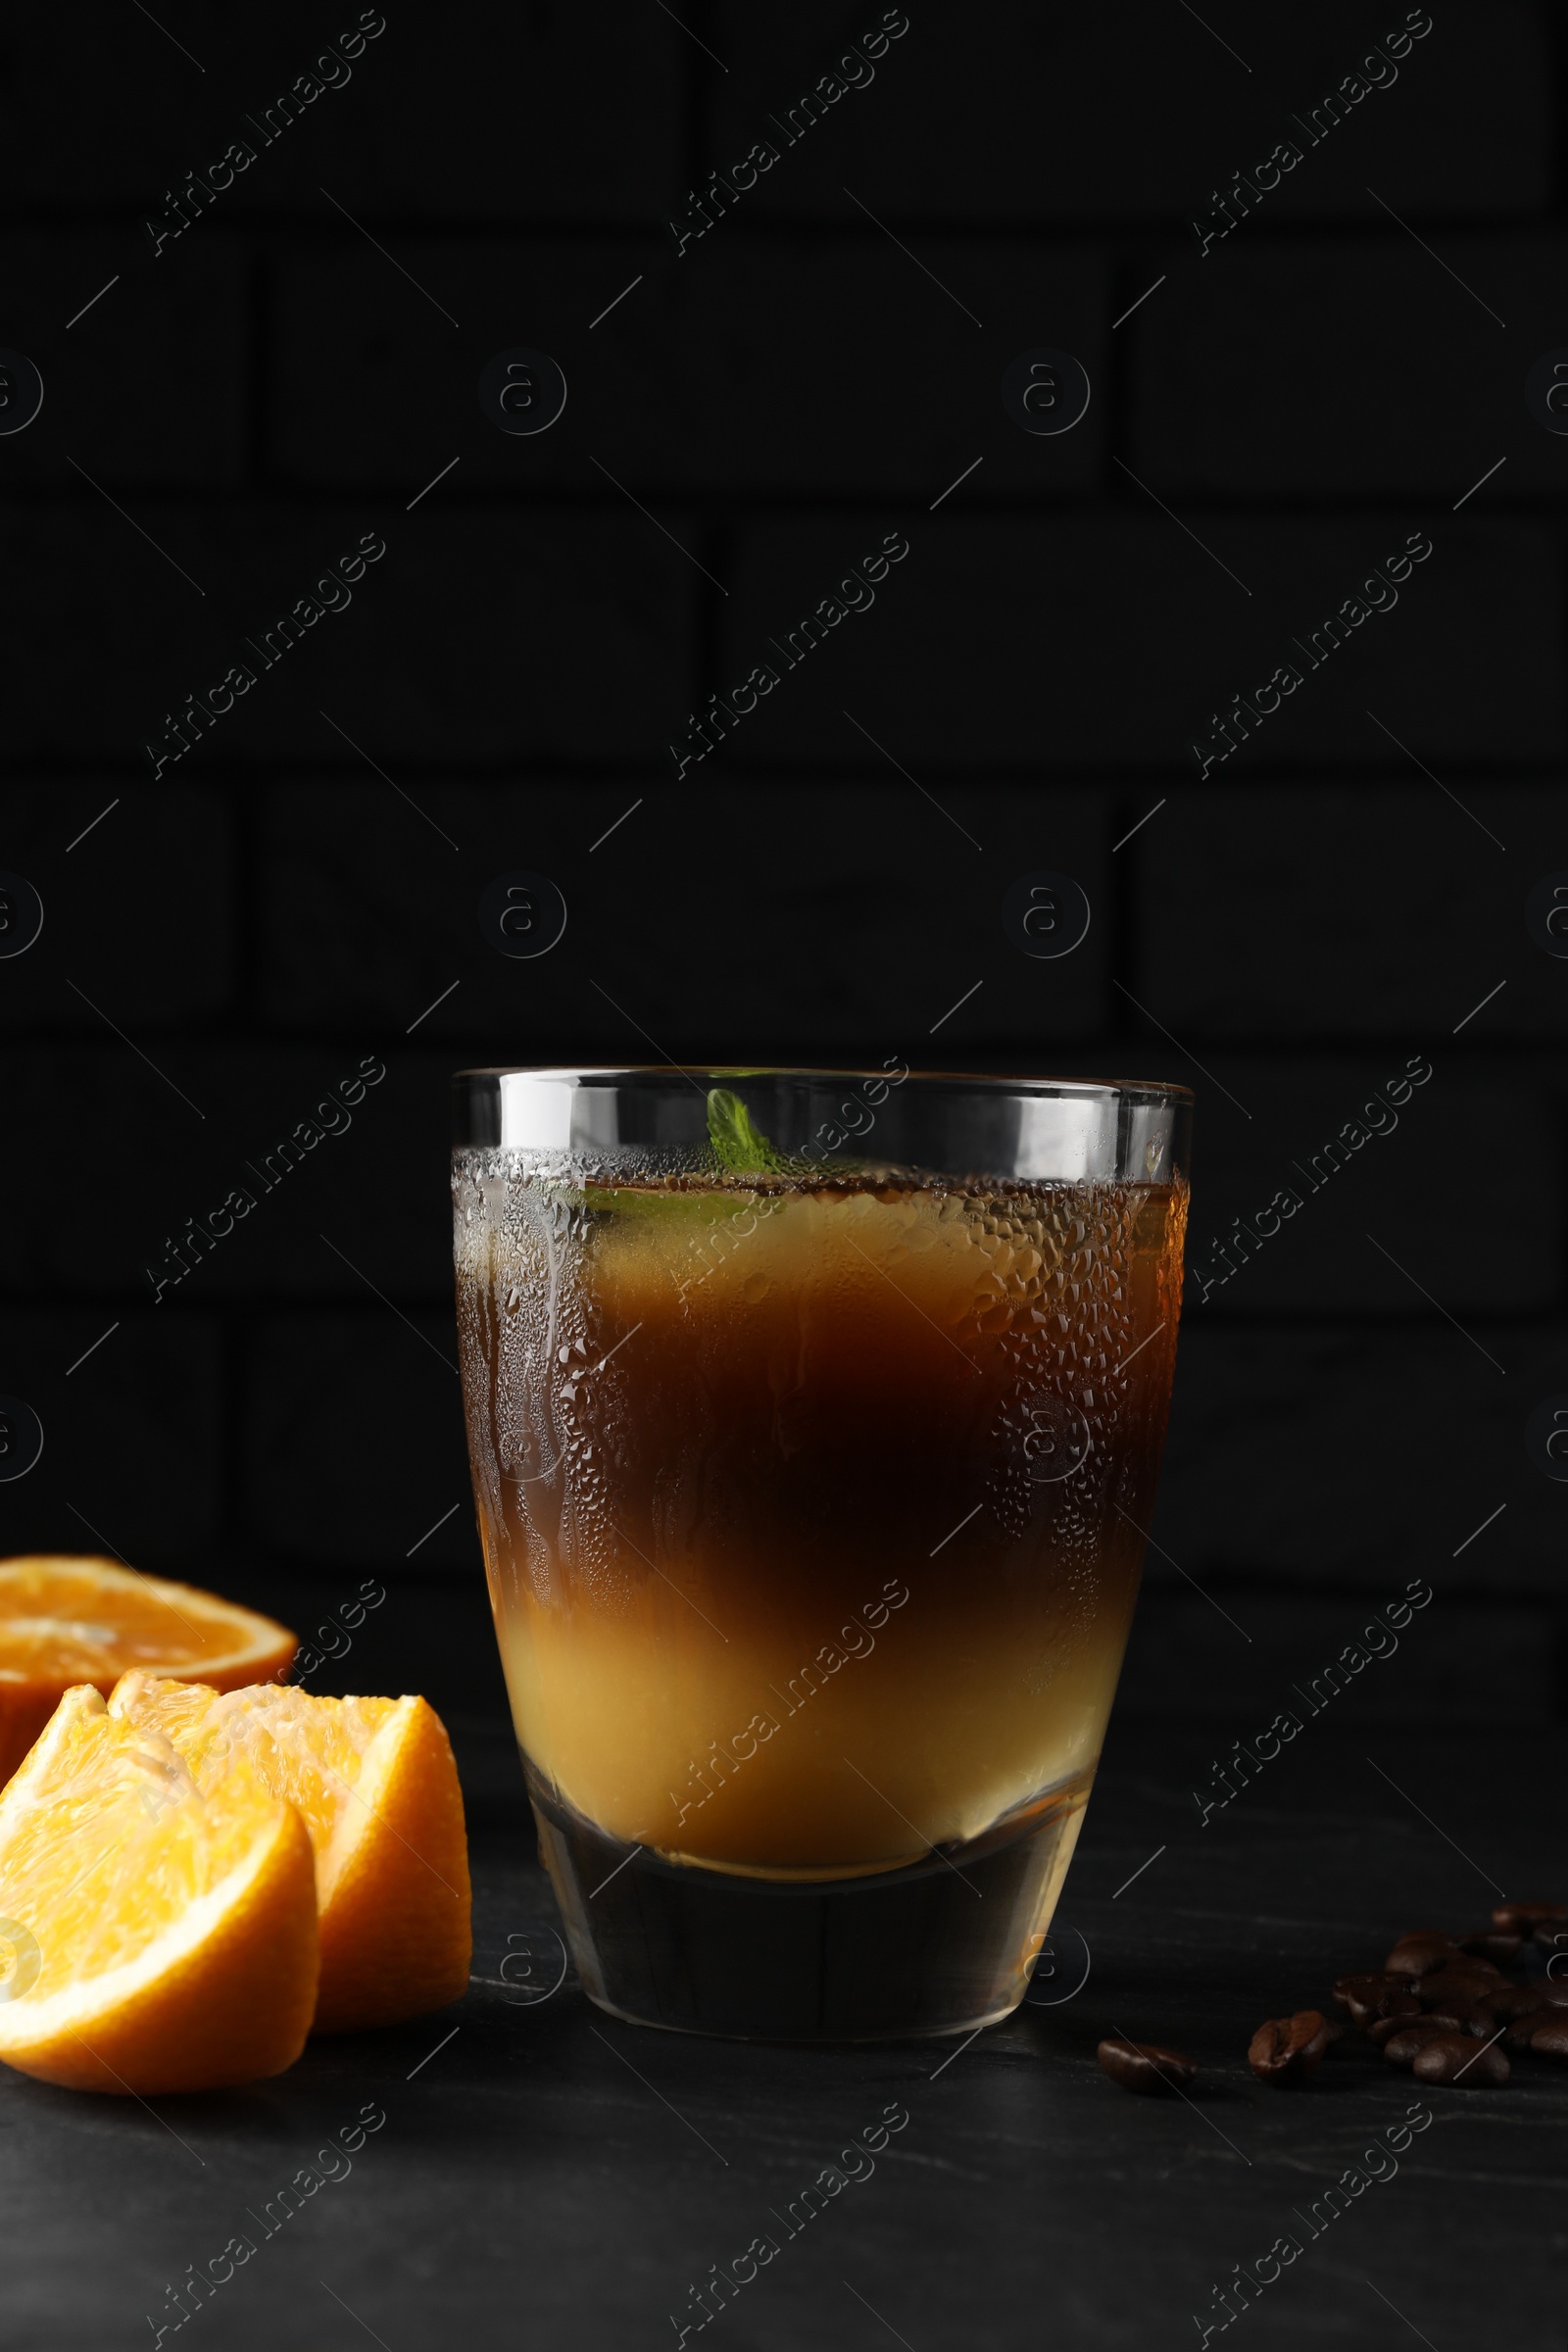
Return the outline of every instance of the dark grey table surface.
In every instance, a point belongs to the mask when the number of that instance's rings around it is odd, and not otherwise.
[[[1490,2347],[1561,2344],[1568,2318],[1568,2066],[1522,2060],[1502,2090],[1427,2088],[1348,2036],[1298,2094],[1270,2090],[1249,2075],[1245,2045],[1261,2018],[1321,2001],[1344,1969],[1376,1963],[1402,1927],[1482,1925],[1499,1889],[1520,1899],[1563,1895],[1563,1738],[1310,1727],[1318,1735],[1201,1829],[1190,1790],[1202,1729],[1122,1723],[1113,1730],[1053,1942],[1059,1969],[1009,2021],[972,2040],[824,2050],[720,2043],[634,2029],[595,2011],[561,1967],[552,1903],[502,1738],[464,1738],[475,1881],[475,1981],[460,2005],[405,2029],[315,2043],[288,2076],[238,2092],[153,2102],[74,2096],[0,2073],[7,2347],[174,2343],[309,2352],[352,2346],[662,2347],[700,2340],[756,2348],[1110,2347],[1198,2344],[1220,2288],[1288,2235],[1302,2248],[1236,2321],[1250,2345]],[[1190,2101],[1130,2098],[1095,2063],[1097,2038],[1112,2029],[1185,2047],[1203,2069]],[[908,2119],[805,2227],[787,2221],[804,2188],[891,2107]],[[700,2331],[691,2291],[761,2236],[778,2250]],[[238,2239],[255,2248],[182,2326],[169,2291]],[[1310,2211],[1351,2167],[1366,2184],[1314,2235]],[[1398,2128],[1413,2105],[1431,2118],[1401,2149]],[[300,2175],[318,2183],[292,2208],[278,2193]]]

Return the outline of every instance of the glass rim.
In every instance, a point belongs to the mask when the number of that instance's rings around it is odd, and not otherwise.
[[[834,1082],[866,1079],[888,1082],[888,1070],[860,1065],[728,1065],[625,1062],[606,1065],[572,1064],[481,1065],[453,1071],[452,1082],[507,1078],[535,1078],[560,1084],[577,1084],[644,1077],[665,1077],[689,1082],[760,1079],[820,1079]],[[1178,1082],[1132,1079],[1069,1078],[1026,1073],[906,1069],[898,1084],[943,1084],[1002,1090],[1028,1090],[1048,1095],[1195,1103],[1193,1090]]]

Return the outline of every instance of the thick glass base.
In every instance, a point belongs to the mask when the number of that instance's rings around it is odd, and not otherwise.
[[[727,2037],[808,2042],[838,2042],[956,2034],[1002,2019],[1017,2005],[1055,1905],[1083,1818],[1092,1773],[1047,1791],[974,1840],[932,1851],[918,1863],[872,1875],[778,1881],[705,1868],[613,1839],[568,1809],[527,1771],[540,1842],[584,1987],[599,2006],[631,2023]]]

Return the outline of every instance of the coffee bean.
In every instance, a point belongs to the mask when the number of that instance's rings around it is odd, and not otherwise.
[[[1509,2080],[1510,2066],[1500,2047],[1475,2043],[1467,2035],[1442,2034],[1426,2041],[1413,2060],[1413,2071],[1421,2081],[1466,2088],[1498,2086]]]
[[[1458,1976],[1480,1977],[1490,1983],[1500,1983],[1506,1981],[1504,1968],[1495,1961],[1482,1954],[1470,1953],[1458,1953],[1441,1964],[1442,1972]]]
[[[1568,1903],[1511,1903],[1495,1907],[1492,1915],[1494,1927],[1502,1932],[1531,1936],[1539,1923],[1568,1922]]]
[[[1421,1945],[1396,1945],[1389,1953],[1384,1964],[1384,1972],[1411,1980],[1418,1978],[1452,1956],[1445,1949]]]
[[[1543,1947],[1549,1953],[1568,1952],[1568,1928],[1559,1925],[1543,1923],[1537,1926],[1534,1939],[1535,1947]]]
[[[1536,1980],[1503,1988],[1485,2004],[1499,2022],[1533,2016],[1540,2022],[1545,2022],[1568,2007],[1568,1982],[1560,1980]]]
[[[1543,2020],[1568,2010],[1568,1979],[1528,1979],[1499,1990],[1485,2004],[1499,2020],[1536,2012]]]
[[[1489,2033],[1497,2025],[1502,2025],[1502,2018],[1494,2018],[1485,2001],[1480,2001],[1470,1992],[1450,1992],[1446,2001],[1422,2001],[1422,2013],[1431,2018],[1453,2018],[1449,2033],[1469,2033],[1469,2022],[1474,2018],[1486,2018]]]
[[[1102,2068],[1122,2087],[1142,2095],[1169,2096],[1190,2086],[1199,2072],[1196,2062],[1186,2055],[1155,2044],[1135,2042],[1121,2037],[1107,2037],[1099,2042],[1098,2055]]]
[[[1411,1979],[1387,1971],[1364,1971],[1341,1977],[1332,1987],[1333,1999],[1349,2014],[1353,2023],[1364,2029],[1377,2017],[1388,2013],[1383,2004],[1392,1999],[1409,1997]]]
[[[1400,1973],[1385,1970],[1360,1970],[1341,1975],[1333,1985],[1334,1997],[1343,2004],[1348,1994],[1356,1994],[1364,1997],[1377,1992],[1408,1989],[1406,1980]]]
[[[1248,2051],[1250,2068],[1259,2079],[1280,2086],[1296,2086],[1306,2081],[1318,2065],[1333,2036],[1322,2013],[1314,2009],[1264,2022],[1254,2033]]]
[[[1402,2026],[1383,2042],[1384,2059],[1396,2066],[1409,2067],[1420,2050],[1432,2041],[1449,2037],[1444,2029],[1424,2020]]]
[[[1424,2007],[1448,2006],[1456,2002],[1469,2009],[1505,1984],[1500,1972],[1494,1969],[1487,1976],[1479,1973],[1484,1964],[1471,1962],[1465,1969],[1451,1967],[1436,1971],[1420,1979],[1416,1989]]]
[[[1499,2046],[1507,2050],[1527,2049],[1532,2046],[1533,2036],[1543,2024],[1543,2012],[1533,2011],[1514,2017],[1503,2027]],[[1548,2010],[1544,2015],[1549,2019],[1551,2014]]]
[[[1414,1993],[1393,1993],[1385,1996],[1380,2014],[1369,2021],[1365,2029],[1372,2040],[1381,2046],[1396,2033],[1421,2016],[1421,2005]]]
[[[1497,2022],[1488,2009],[1467,2007],[1458,2003],[1448,2003],[1428,2012],[1427,2021],[1449,2033],[1458,2033],[1477,2039],[1488,2040],[1497,2030]]]
[[[1538,1982],[1498,1986],[1488,1996],[1485,2004],[1498,2022],[1520,2018],[1548,2005],[1545,1986]]]
[[[1494,1932],[1466,1936],[1459,1939],[1459,1950],[1464,1954],[1486,1959],[1496,1964],[1507,1964],[1515,1959],[1524,1938],[1518,1934]]]
[[[1438,1931],[1415,1931],[1402,1936],[1390,1952],[1384,1965],[1387,1971],[1407,1976],[1419,1976],[1456,1952],[1458,1947],[1451,1936]]]
[[[1568,2059],[1568,2019],[1550,2018],[1544,2023],[1537,2022],[1528,2045],[1536,2053],[1559,2059]]]

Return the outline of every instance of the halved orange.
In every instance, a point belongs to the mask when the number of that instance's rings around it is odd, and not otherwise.
[[[296,1637],[280,1624],[211,1593],[176,1582],[146,1576],[105,1558],[40,1554],[0,1560],[0,1787],[12,1776],[68,1689],[88,1683],[107,1697],[120,1676],[135,1667],[170,1675],[197,1674],[220,1691],[285,1674],[297,1649]]]
[[[438,1716],[421,1697],[319,1697],[292,1687],[265,1686],[221,1693],[133,1671],[115,1688],[110,1712],[167,1737],[202,1789],[216,1789],[238,1760],[247,1763],[265,1787],[300,1810],[316,1852],[321,1968],[315,2031],[337,2032],[391,2024],[444,2005],[466,1990],[471,1952],[470,1890],[462,1794],[450,1742]]]
[[[299,2057],[310,2027],[318,1973],[313,1852],[302,1819],[240,1765],[204,1792],[171,1743],[154,1729],[112,1716],[95,1689],[69,1690],[0,1802],[0,2058],[24,2073],[68,2087],[142,2095],[219,2087],[275,2075]]]

